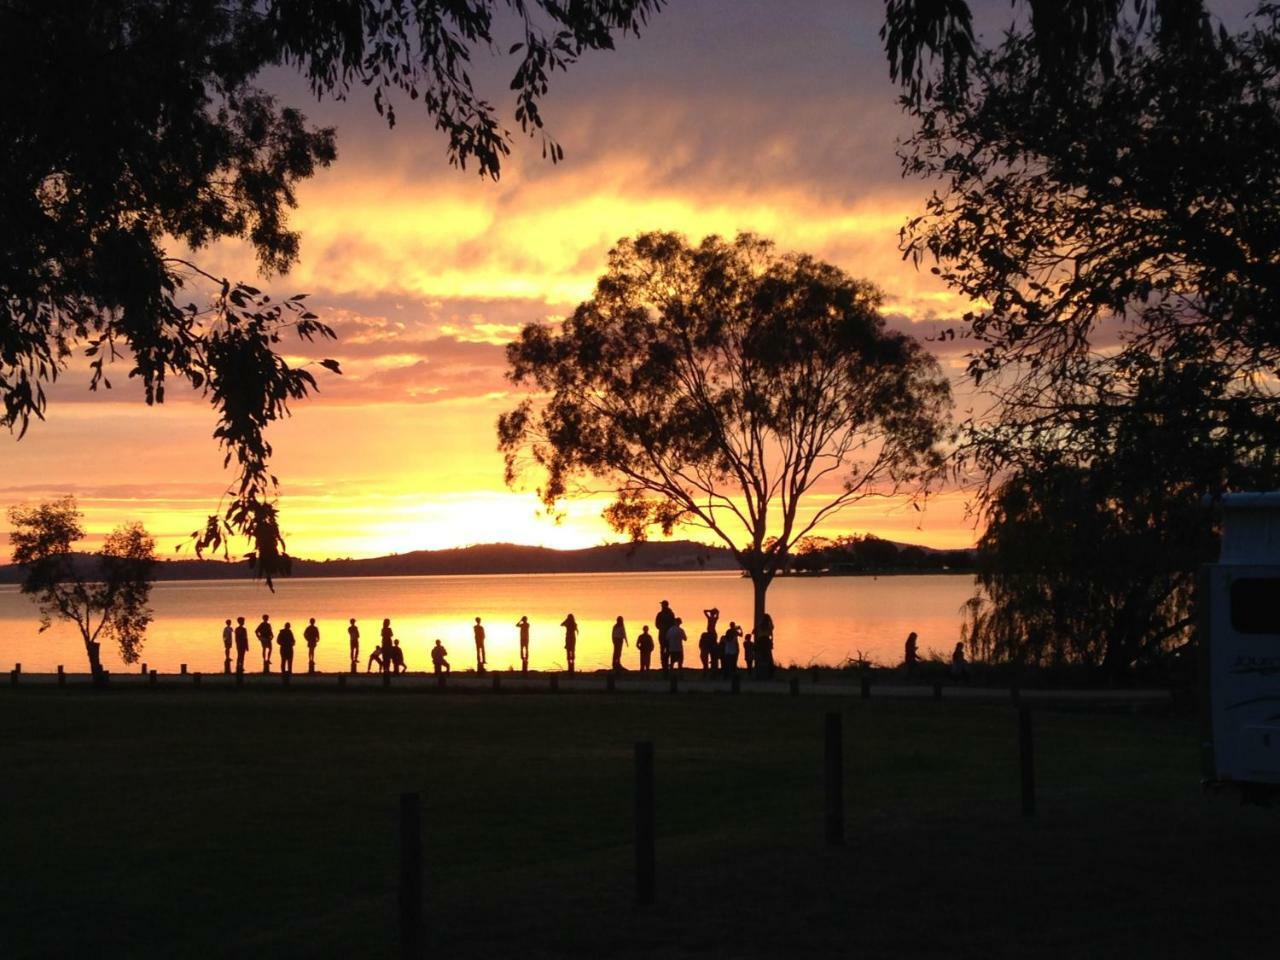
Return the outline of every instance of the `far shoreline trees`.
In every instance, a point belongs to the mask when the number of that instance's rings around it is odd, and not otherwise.
[[[75,498],[66,497],[46,503],[10,507],[8,516],[14,563],[26,568],[20,591],[34,600],[41,614],[41,633],[48,629],[55,618],[73,623],[79,631],[93,677],[102,677],[100,647],[102,640],[115,641],[124,664],[132,664],[138,660],[152,614],[149,604],[155,562],[154,540],[138,522],[121,525],[108,535],[99,553],[77,555],[72,548],[85,535]]]
[[[655,527],[668,534],[680,524],[705,528],[727,546],[753,584],[754,630],[760,631],[766,612],[766,592],[796,544],[840,510],[867,497],[923,493],[939,471],[951,393],[936,361],[912,337],[886,329],[878,289],[810,256],[778,253],[767,240],[745,233],[730,241],[711,236],[694,247],[676,233],[647,233],[617,243],[595,291],[557,330],[544,323],[529,323],[507,350],[511,381],[537,391],[498,421],[499,446],[505,456],[507,484],[514,485],[531,469],[540,476],[539,495],[546,506],[591,491],[593,481],[615,497],[604,516],[613,528],[640,541]]]

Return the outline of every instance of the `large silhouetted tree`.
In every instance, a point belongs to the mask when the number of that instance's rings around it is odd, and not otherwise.
[[[103,639],[114,641],[125,664],[136,663],[152,616],[149,601],[155,560],[153,539],[138,522],[122,525],[109,534],[98,554],[74,554],[74,545],[85,536],[75,498],[68,497],[37,505],[12,507],[8,512],[14,563],[26,569],[19,589],[33,599],[42,614],[41,631],[48,629],[55,617],[73,623],[79,630],[93,676],[101,675],[99,648]]]
[[[448,161],[496,178],[513,137],[469,76],[472,53],[491,50],[500,30],[519,40],[504,51],[515,60],[511,85],[520,129],[543,137],[543,154],[558,160],[562,148],[543,134],[539,105],[552,73],[569,67],[584,51],[611,47],[616,33],[637,30],[664,0],[318,0],[229,0],[201,3],[125,0],[77,4],[17,0],[0,5],[0,422],[21,434],[46,410],[46,387],[76,355],[87,354],[93,366],[92,388],[110,385],[108,363],[119,356],[144,386],[147,403],[163,402],[167,381],[184,382],[208,398],[220,418],[214,435],[239,473],[226,508],[195,535],[197,549],[222,546],[229,532],[248,534],[254,546],[250,558],[268,577],[289,567],[276,513],[265,428],[317,386],[310,371],[290,366],[281,355],[281,336],[333,337],[297,298],[274,303],[252,286],[208,275],[176,252],[231,237],[249,242],[264,273],[287,271],[298,255],[299,236],[287,226],[297,184],[336,157],[334,130],[311,127],[298,109],[280,103],[256,84],[265,67],[283,67],[301,72],[317,97],[344,97],[363,88],[390,124],[406,102],[414,102],[446,137]]]
[[[544,474],[540,494],[547,505],[578,492],[588,477],[617,497],[605,515],[614,528],[641,539],[654,525],[669,533],[678,524],[702,525],[725,543],[753,581],[757,630],[765,610],[766,590],[795,543],[842,508],[866,497],[917,491],[936,471],[950,396],[937,364],[911,337],[885,329],[877,288],[808,256],[777,253],[769,242],[747,234],[729,242],[712,236],[693,247],[676,234],[650,233],[617,244],[593,295],[559,327],[530,323],[508,348],[511,379],[538,391],[500,419],[498,429],[510,483],[531,463]]]

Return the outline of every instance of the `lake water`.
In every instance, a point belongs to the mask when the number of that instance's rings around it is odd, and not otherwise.
[[[355,616],[362,631],[362,653],[365,658],[377,639],[382,619],[389,616],[411,671],[429,669],[428,649],[437,637],[447,646],[454,670],[475,667],[471,626],[478,615],[486,626],[489,670],[519,667],[516,621],[525,614],[531,622],[530,667],[556,670],[564,665],[562,619],[572,611],[581,627],[576,657],[579,671],[608,667],[611,655],[610,631],[616,615],[624,616],[631,640],[653,617],[664,598],[684,621],[691,640],[685,662],[696,661],[696,638],[704,627],[703,608],[714,606],[721,610],[721,624],[751,620],[751,582],[732,572],[409,577],[281,580],[272,595],[260,581],[162,582],[151,593],[155,615],[141,658],[160,672],[176,672],[183,662],[193,671],[219,672],[223,661],[221,634],[224,619],[243,615],[252,633],[246,665],[262,662],[251,627],[267,612],[277,629],[289,620],[297,636],[296,669],[306,670],[306,650],[300,634],[310,616],[322,630],[316,668],[325,671],[343,670],[347,662],[347,619]],[[959,638],[961,605],[974,591],[970,576],[926,576],[783,578],[771,585],[768,604],[776,626],[775,657],[780,664],[839,663],[860,653],[881,664],[900,663],[906,633],[918,631],[921,650],[948,654]],[[40,635],[36,607],[13,586],[0,585],[0,666],[21,663],[25,672],[49,672],[61,664],[74,673],[86,670],[85,653],[76,628],[59,622]],[[109,670],[124,670],[118,651],[103,644],[102,661]],[[632,645],[624,651],[624,665],[635,667],[637,656]]]

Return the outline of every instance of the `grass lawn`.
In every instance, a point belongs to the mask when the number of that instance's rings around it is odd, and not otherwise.
[[[401,791],[424,793],[430,955],[445,957],[1232,957],[1271,957],[1280,952],[1280,810],[1241,806],[1229,795],[1204,795],[1199,788],[1198,721],[1167,716],[1039,711],[1035,717],[1039,815],[1020,818],[1015,714],[1010,707],[727,695],[437,695],[222,691],[90,691],[0,689],[0,956],[171,957],[396,957],[397,810]],[[639,738],[656,742],[658,903],[634,907],[632,744]],[[822,845],[822,719],[829,709],[845,715],[847,846],[833,852]]]

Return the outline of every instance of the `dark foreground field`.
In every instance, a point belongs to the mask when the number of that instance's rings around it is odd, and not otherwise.
[[[1151,715],[1038,712],[1035,717],[1040,812],[1033,821],[1019,817],[1015,713],[1009,707],[714,695],[401,695],[206,691],[109,693],[0,690],[0,956],[189,957],[396,956],[397,803],[401,790],[425,794],[430,953],[442,957],[1026,957],[1271,957],[1280,934],[1280,814],[1200,792],[1196,720]],[[654,908],[634,907],[632,743],[651,737],[657,752],[658,896]],[[821,720],[828,709],[844,712],[848,845],[828,851],[822,835]]]

